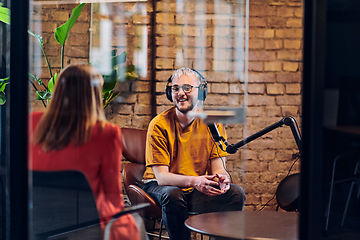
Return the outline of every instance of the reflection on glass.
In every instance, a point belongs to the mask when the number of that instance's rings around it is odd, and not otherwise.
[[[240,107],[246,109],[247,88],[246,61],[246,34],[247,28],[245,19],[246,1],[155,1],[98,1],[86,1],[78,17],[74,22],[63,45],[59,44],[54,36],[56,28],[67,22],[74,14],[73,10],[79,5],[80,1],[31,1],[29,28],[37,36],[42,36],[43,50],[39,44],[39,37],[29,36],[31,46],[29,55],[32,80],[29,103],[30,111],[44,111],[53,98],[51,86],[62,69],[71,63],[82,62],[91,63],[104,78],[105,84],[109,89],[103,95],[106,116],[109,121],[122,127],[146,129],[153,116],[172,106],[164,94],[167,80],[173,70],[182,67],[190,67],[202,73],[208,82],[208,97],[204,103],[206,107]],[[244,156],[229,156],[227,160],[228,169],[238,169],[232,172],[232,180],[241,186],[245,181],[239,169],[244,170]],[[232,122],[226,127],[230,130],[234,129],[229,136],[232,141],[246,135],[243,115],[240,122]],[[44,56],[44,51],[48,60]]]
[[[105,3],[92,3],[90,11],[90,62],[96,62],[96,66],[102,74],[108,75],[111,71],[112,67],[111,57],[114,50],[121,52],[126,51],[128,54],[128,62],[136,66],[137,70],[143,78],[146,78],[147,70],[148,36],[148,30],[146,23],[148,18],[147,13],[146,3],[128,4],[121,4],[116,1]],[[101,62],[97,60],[101,58]]]

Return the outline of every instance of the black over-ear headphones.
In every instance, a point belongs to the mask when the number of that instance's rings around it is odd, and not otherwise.
[[[197,70],[193,69],[190,69],[199,75],[200,79],[200,83],[198,93],[198,99],[202,101],[205,101],[205,99],[207,96],[207,83],[205,79]],[[170,85],[172,81],[172,74],[168,79],[167,85],[166,88],[166,96],[169,101],[173,102],[172,97],[171,85]]]

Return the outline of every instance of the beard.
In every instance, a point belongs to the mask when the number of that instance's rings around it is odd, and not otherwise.
[[[178,110],[179,111],[184,114],[186,114],[194,109],[194,106],[197,104],[193,102],[188,100],[187,103],[189,105],[185,106],[181,106],[178,101],[177,103],[176,101],[175,106]]]
[[[193,104],[192,104],[185,108],[180,108],[176,103],[176,107],[181,113],[186,114],[190,111],[193,110],[194,106]]]

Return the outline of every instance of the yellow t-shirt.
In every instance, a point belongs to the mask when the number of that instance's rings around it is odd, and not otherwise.
[[[227,156],[228,154],[220,149],[214,142],[206,124],[200,119],[195,119],[187,128],[182,128],[176,120],[175,107],[172,107],[155,117],[150,123],[148,128],[146,144],[146,169],[142,180],[150,180],[156,178],[151,167],[155,165],[165,165],[169,166],[169,172],[190,176],[199,176],[205,174],[210,163],[210,159]],[[220,133],[226,140],[226,133],[223,125],[217,124]],[[184,191],[190,189],[183,189]]]

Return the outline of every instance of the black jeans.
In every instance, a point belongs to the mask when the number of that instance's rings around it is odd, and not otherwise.
[[[230,184],[230,189],[224,194],[217,196],[209,196],[200,192],[195,189],[189,193],[184,193],[179,187],[173,186],[159,186],[155,180],[142,185],[141,188],[151,196],[162,208],[162,218],[171,240],[190,240],[191,238],[190,230],[186,227],[184,223],[187,218],[189,212],[200,213],[204,213],[222,211],[238,211],[243,209],[245,198],[245,191],[239,186],[234,184]]]

